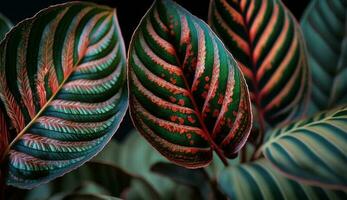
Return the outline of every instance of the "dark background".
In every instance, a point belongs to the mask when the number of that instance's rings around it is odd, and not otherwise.
[[[154,0],[88,0],[91,2],[110,6],[116,8],[119,22],[126,46],[127,47],[134,30],[137,26],[140,20],[149,8]],[[31,17],[40,10],[51,5],[67,2],[67,0],[1,0],[0,7],[0,12],[11,20],[13,24],[15,24],[26,18]],[[208,9],[209,5],[209,0],[174,0],[193,14],[207,22]],[[299,20],[309,1],[310,0],[283,0],[283,3],[291,10],[295,17]],[[127,115],[124,120],[117,134],[115,134],[115,138],[121,139],[133,128],[129,115]]]

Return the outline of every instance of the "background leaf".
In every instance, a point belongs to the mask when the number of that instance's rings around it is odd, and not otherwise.
[[[327,109],[347,102],[347,86],[346,82],[347,74],[347,16],[346,12],[347,8],[347,2],[344,0],[312,0],[310,4],[307,8],[301,20],[301,24],[304,36],[306,40],[308,52],[308,59],[312,74],[312,91],[310,109],[311,114],[316,111]]]
[[[234,157],[246,141],[250,131],[252,119],[247,85],[235,61],[222,44],[206,24],[175,3],[170,0],[160,0],[155,2],[140,23],[132,38],[128,54],[130,103],[130,111],[134,124],[139,131],[158,151],[170,160],[179,165],[190,168],[202,167],[208,165],[212,159],[211,145],[221,157]]]
[[[297,122],[280,129],[274,130],[269,139],[265,144],[263,148],[263,152],[266,158],[288,177],[308,184],[347,190],[347,176],[346,172],[347,160],[347,105],[335,110],[323,112],[309,119]]]
[[[288,9],[284,6],[280,0],[250,0],[240,1],[212,0],[210,5],[209,22],[212,28],[224,42],[239,64],[248,84],[252,101],[255,106],[258,117],[257,120],[263,130],[265,120],[269,126],[274,126],[280,123],[285,123],[291,120],[301,113],[309,95],[308,91],[309,79],[307,60],[305,54],[304,44],[300,30],[300,27]]]
[[[116,131],[127,109],[127,91],[124,84],[126,80],[125,50],[114,9],[93,4],[79,2],[59,5],[45,9],[33,17],[22,22],[10,31],[0,45],[0,75],[2,82],[0,86],[0,109],[1,139],[8,142],[1,150],[2,157],[7,159],[1,161],[8,169],[7,184],[23,188],[31,188],[39,184],[53,179],[81,165],[102,149]]]
[[[12,23],[8,20],[10,19],[8,19],[0,13],[0,41],[4,38],[6,33],[11,29],[12,25]]]
[[[254,162],[237,166],[231,166],[222,171],[219,180],[219,184],[222,190],[232,199],[240,200],[259,199],[264,199],[269,200],[274,199],[302,199],[300,200],[309,199],[311,200],[316,199],[320,199],[324,200],[329,199],[347,199],[347,193],[340,191],[327,190],[323,188],[307,186],[286,178],[273,169],[270,163],[264,159],[261,159]]]
[[[108,196],[125,198],[129,197],[129,190],[135,190],[139,196],[138,197],[142,199],[159,199],[158,195],[152,187],[142,178],[132,175],[113,165],[106,163],[92,161],[87,163],[76,170],[61,177],[45,185],[43,185],[29,192],[26,199],[27,200],[59,199],[67,199],[75,197],[82,198],[82,195],[88,195],[92,194],[97,195],[106,195]]]

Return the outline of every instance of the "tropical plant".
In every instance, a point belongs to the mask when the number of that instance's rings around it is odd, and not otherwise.
[[[347,101],[346,95],[347,43],[347,2],[343,0],[311,0],[299,24],[289,9],[279,0],[210,0],[208,24],[171,0],[156,0],[144,15],[132,36],[127,55],[115,9],[87,2],[72,2],[51,6],[12,27],[8,19],[0,14],[0,162],[1,198],[10,199],[170,199],[347,199]],[[127,111],[128,104],[134,128],[124,140],[111,140]]]

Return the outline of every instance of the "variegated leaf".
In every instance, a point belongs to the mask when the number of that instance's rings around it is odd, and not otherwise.
[[[313,112],[330,108],[342,104],[347,103],[347,11],[347,0],[312,0],[312,1],[306,10],[301,21],[302,30],[307,44],[309,65],[312,72],[312,89],[310,111]]]
[[[140,133],[161,153],[170,160],[180,165],[191,168],[206,166],[212,159],[212,147],[223,158],[224,156],[231,157],[238,152],[245,142],[249,134],[252,122],[248,89],[243,76],[238,67],[236,62],[221,42],[205,23],[191,14],[183,8],[170,0],[157,0],[141,21],[132,38],[128,54],[130,103],[130,110],[133,121]]]
[[[6,33],[11,29],[12,25],[10,21],[8,20],[10,19],[8,19],[0,13],[0,41],[4,38]]]
[[[308,97],[309,76],[304,44],[300,30],[300,27],[288,9],[284,6],[280,0],[242,0],[238,1],[216,0],[211,0],[209,18],[209,23],[213,29],[222,39],[230,51],[236,58],[247,81],[251,95],[251,99],[254,104],[259,117],[257,121],[263,126],[265,120],[270,127],[280,123],[285,123],[294,118],[301,113]]]
[[[343,200],[347,198],[347,194],[342,191],[330,190],[318,187],[310,186],[298,183],[283,176],[274,169],[269,162],[264,159],[261,159],[254,162],[226,168],[221,174],[218,181],[220,187],[231,199],[240,200],[248,200],[259,199],[270,200],[289,199],[312,200],[335,200],[339,199]]]
[[[347,190],[347,176],[346,172],[347,162],[347,106],[334,110],[321,113],[313,117],[287,126],[280,129],[274,130],[269,139],[265,144],[263,148],[263,152],[266,158],[284,174],[288,177],[307,184],[317,185],[327,187]]]
[[[79,2],[54,6],[43,10],[33,17],[22,22],[10,31],[0,45],[0,113],[1,141],[5,142],[1,146],[2,164],[7,166],[7,184],[23,188],[30,188],[53,179],[81,165],[92,157],[103,148],[117,129],[127,109],[127,103],[125,49],[114,9],[93,4]]]

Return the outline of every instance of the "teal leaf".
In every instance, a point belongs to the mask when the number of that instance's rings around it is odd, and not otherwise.
[[[6,33],[11,29],[12,25],[12,22],[11,24],[10,20],[0,13],[0,41],[4,38]]]
[[[73,2],[50,7],[41,11],[36,15],[20,23],[10,31],[0,45],[0,77],[2,82],[0,86],[0,135],[2,143],[0,147],[0,164],[6,168],[6,184],[22,188],[31,188],[60,176],[78,167],[96,155],[106,144],[116,131],[127,109],[128,99],[126,84],[125,48],[114,9],[89,3]]]
[[[347,189],[347,175],[346,171],[347,163],[347,105],[333,110],[320,113],[311,118],[294,123],[280,129],[274,130],[262,149],[265,156],[277,169],[289,178],[308,184],[337,189]]]
[[[310,111],[313,113],[317,111],[332,108],[337,105],[347,103],[347,86],[346,82],[347,76],[347,16],[346,12],[347,8],[347,1],[343,0],[312,0],[305,12],[301,20],[301,25],[307,45],[309,66],[312,74],[312,89]]]
[[[226,168],[220,175],[218,183],[222,190],[226,193],[228,197],[234,200],[246,200],[261,199],[268,200],[289,199],[312,200],[318,199],[325,200],[329,199],[333,200],[340,199],[342,200],[347,198],[347,194],[342,191],[336,191],[312,186],[308,186],[294,181],[283,176],[274,169],[268,161],[264,159],[261,159],[254,162]]]

